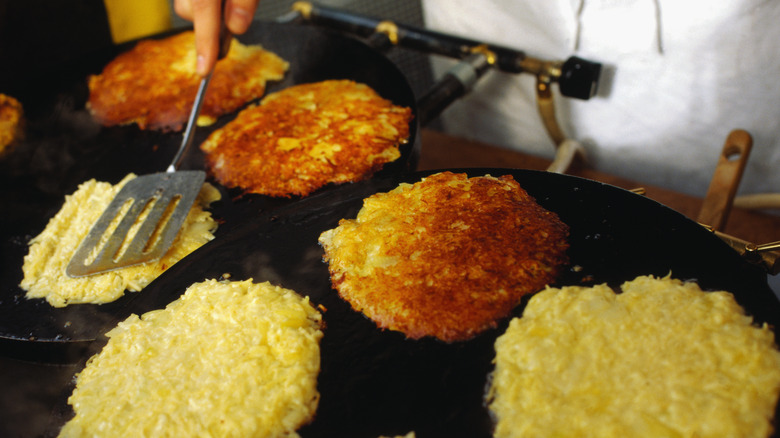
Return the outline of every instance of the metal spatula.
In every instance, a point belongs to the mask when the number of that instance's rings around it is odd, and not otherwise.
[[[163,256],[171,246],[198,195],[207,175],[201,170],[178,171],[182,158],[193,142],[193,134],[201,107],[211,76],[211,72],[201,80],[179,150],[166,171],[138,177],[127,182],[95,223],[72,257],[65,271],[71,277],[81,277],[153,261]],[[223,25],[220,40],[219,60],[225,56],[232,38]],[[129,235],[133,229],[135,234]]]

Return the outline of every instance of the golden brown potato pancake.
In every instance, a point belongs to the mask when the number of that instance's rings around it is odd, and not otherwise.
[[[23,133],[23,128],[24,116],[23,108],[20,102],[16,99],[10,96],[0,93],[0,158],[11,151],[15,142],[20,139]]]
[[[385,164],[400,158],[399,145],[408,141],[411,109],[398,106],[380,96],[367,85],[347,80],[330,80],[322,82],[298,85],[266,96],[261,103],[243,110],[234,120],[212,134],[200,147],[206,154],[209,169],[218,182],[228,187],[239,187],[248,192],[278,197],[305,196],[329,183],[341,183],[361,180],[371,175]]]
[[[544,209],[510,176],[469,178],[464,174],[445,172],[429,176],[414,184],[403,184],[387,193],[378,193],[366,199],[356,219],[342,219],[338,227],[322,233],[319,240],[325,251],[333,285],[344,300],[373,320],[379,327],[399,331],[414,339],[431,336],[447,341],[466,340],[497,324],[497,320],[507,316],[524,295],[538,291],[554,280],[562,265],[567,264],[568,227],[553,213]]]
[[[195,71],[195,56],[194,33],[184,32],[164,39],[152,39],[141,41],[130,50],[119,55],[104,68],[101,74],[90,76],[88,80],[90,94],[87,106],[96,119],[106,126],[135,123],[142,129],[167,130],[181,130],[188,118],[201,80]],[[199,126],[212,124],[219,116],[235,111],[246,103],[263,96],[267,80],[280,80],[289,67],[288,63],[276,55],[256,45],[243,45],[234,39],[226,57],[217,63],[208,88],[198,121]]]

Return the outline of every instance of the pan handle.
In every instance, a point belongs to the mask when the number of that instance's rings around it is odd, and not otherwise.
[[[730,132],[723,147],[712,179],[697,220],[702,223],[712,226],[715,230],[722,231],[725,227],[730,212],[732,207],[734,198],[746,166],[753,142],[752,136],[745,130],[737,129]]]
[[[482,54],[475,53],[466,58],[452,68],[439,79],[417,102],[417,116],[421,126],[425,126],[456,100],[470,92],[475,83],[489,69],[489,63],[486,57]]]
[[[486,53],[491,65],[506,73],[517,73],[548,74],[553,82],[558,82],[561,95],[586,100],[596,95],[601,69],[601,64],[573,56],[564,62],[539,60],[528,56],[522,51],[426,29],[365,16],[304,1],[298,1],[293,4],[291,13],[281,17],[278,21],[293,21],[297,19],[366,38],[371,37],[375,47],[390,44],[396,45],[430,54],[435,54],[462,60],[477,52]]]

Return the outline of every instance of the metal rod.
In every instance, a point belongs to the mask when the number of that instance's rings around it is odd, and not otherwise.
[[[209,72],[201,81],[195,99],[182,140],[182,142],[170,165],[166,170],[167,173],[175,172],[180,166],[185,152],[191,147],[194,139],[194,133],[202,104],[205,99],[205,94],[213,72]]]

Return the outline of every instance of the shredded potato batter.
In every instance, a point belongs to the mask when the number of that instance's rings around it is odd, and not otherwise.
[[[496,364],[489,395],[491,410],[497,418],[496,437],[703,437],[765,437],[770,435],[780,384],[780,355],[769,327],[755,327],[729,292],[704,292],[695,284],[668,278],[639,277],[622,285],[623,294],[615,294],[609,286],[549,288],[530,299],[522,317],[512,320],[509,329],[496,342]]]
[[[28,254],[24,258],[23,268],[24,277],[20,285],[26,292],[26,298],[45,298],[53,307],[63,307],[69,304],[82,303],[100,304],[114,301],[121,297],[126,290],[138,292],[171,266],[193,251],[214,238],[217,223],[204,208],[221,196],[215,188],[206,182],[168,253],[156,261],[80,278],[71,278],[64,272],[74,253],[93,225],[127,181],[136,176],[131,174],[116,185],[90,180],[81,184],[76,192],[66,197],[63,207],[49,222],[42,233],[31,240]]]
[[[250,280],[233,282],[211,280],[192,285],[184,294],[165,309],[149,312],[140,317],[132,315],[108,333],[109,341],[100,353],[90,359],[86,367],[77,377],[76,387],[69,400],[77,415],[61,429],[61,437],[107,437],[151,436],[158,437],[260,437],[297,436],[295,430],[313,418],[319,399],[316,385],[320,364],[319,348],[321,316],[308,301],[291,290],[265,283],[254,283]]]

